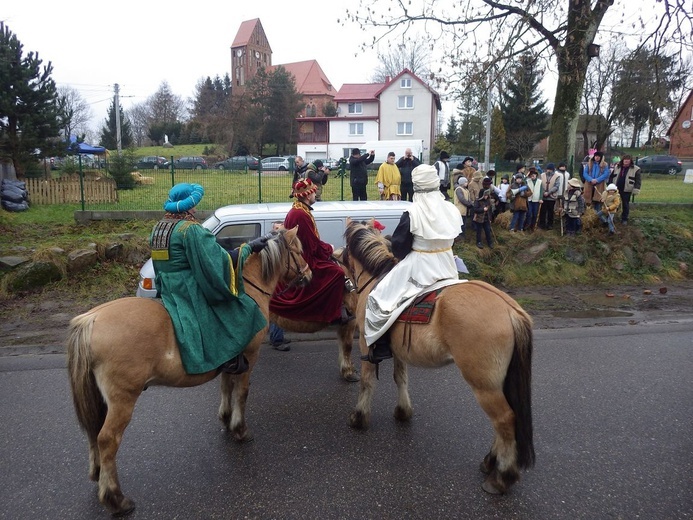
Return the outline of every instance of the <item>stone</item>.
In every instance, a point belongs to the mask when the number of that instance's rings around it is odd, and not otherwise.
[[[105,258],[109,260],[114,260],[119,258],[123,255],[124,247],[122,243],[113,243],[106,246],[105,251]]]
[[[5,269],[11,269],[30,261],[30,258],[25,257],[21,256],[5,256],[0,258],[0,268]]]
[[[572,263],[579,265],[584,265],[586,261],[585,255],[574,249],[569,247],[566,250],[565,254],[566,260]]]
[[[92,249],[81,249],[73,251],[68,254],[67,267],[68,273],[74,273],[82,271],[96,264],[98,260],[98,254],[96,250]]]
[[[59,281],[62,277],[62,273],[57,265],[48,261],[36,261],[23,265],[10,275],[7,285],[9,292],[19,292],[26,291],[42,287],[54,281]]]
[[[549,246],[548,242],[543,242],[533,246],[525,250],[520,252],[517,256],[518,262],[524,265],[531,264],[547,250]]]
[[[657,254],[651,251],[649,251],[644,254],[643,259],[643,264],[658,270],[662,268],[662,263],[660,259]]]
[[[633,250],[629,247],[627,246],[623,246],[621,250],[624,257],[628,263],[628,264],[633,265],[634,263],[634,255]]]

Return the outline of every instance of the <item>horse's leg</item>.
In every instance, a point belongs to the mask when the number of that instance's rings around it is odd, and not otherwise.
[[[398,402],[394,414],[395,419],[399,421],[409,421],[413,415],[413,411],[408,390],[408,368],[406,363],[402,361],[399,357],[393,355],[394,367],[393,377],[398,389]]]
[[[360,376],[351,359],[353,339],[356,327],[356,321],[352,320],[346,324],[338,326],[338,337],[340,345],[338,361],[341,375],[347,382],[356,382],[360,380]]]
[[[245,410],[249,387],[250,370],[242,375],[221,374],[221,402],[219,410],[219,418],[228,431],[232,433],[237,441],[243,442],[252,440],[253,436],[246,423],[245,416]]]
[[[117,451],[122,440],[123,433],[130,421],[139,392],[131,391],[122,391],[114,392],[110,390],[107,397],[108,409],[104,424],[98,436],[98,448],[100,456],[99,495],[100,502],[109,509],[114,516],[123,516],[135,509],[135,503],[123,495],[118,478],[116,462]]]
[[[504,494],[519,479],[515,435],[515,416],[506,399],[501,388],[493,389],[486,389],[472,388],[477,400],[490,419],[495,432],[494,440],[490,451],[485,457],[481,465],[481,471],[488,474],[482,486],[484,490],[492,494]]]
[[[349,422],[350,426],[357,429],[367,429],[369,425],[372,402],[375,387],[376,379],[375,375],[376,365],[364,360],[361,365],[361,377],[359,394],[356,407],[350,415]],[[365,355],[369,352],[362,334],[359,340],[361,353]]]

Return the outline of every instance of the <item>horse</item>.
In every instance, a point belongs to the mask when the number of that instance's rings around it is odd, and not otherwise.
[[[152,299],[131,297],[118,299],[98,306],[72,319],[69,327],[67,343],[68,369],[73,400],[79,424],[89,439],[89,478],[98,482],[99,501],[116,516],[128,515],[136,504],[122,493],[117,473],[116,456],[124,432],[129,423],[138,397],[149,386],[193,387],[207,382],[219,375],[219,369],[199,374],[187,374],[184,370],[170,317],[163,305]],[[295,228],[270,234],[263,250],[248,256],[242,270],[245,291],[258,304],[267,319],[269,313],[269,300],[278,282],[291,285],[309,283],[312,274],[302,255],[302,247]],[[258,332],[244,351],[249,363],[249,370],[241,375],[221,374],[221,401],[217,416],[239,442],[253,438],[245,419],[245,409],[251,374],[258,358],[260,345],[266,333],[266,328]]]
[[[349,382],[357,382],[360,378],[358,372],[351,359],[353,341],[356,328],[356,320],[351,320],[346,323],[337,325],[337,337],[339,346],[338,365],[342,378]],[[306,333],[313,333],[327,328],[330,324],[325,322],[293,320],[271,313],[269,319],[280,327],[291,332]],[[343,305],[352,312],[356,307],[357,298],[354,292],[345,292],[343,298]],[[340,264],[345,271],[345,275],[349,275],[341,260],[342,249],[339,249],[334,252],[334,257]]]
[[[483,281],[469,281],[444,287],[438,296],[429,323],[395,322],[390,329],[394,380],[398,389],[398,400],[394,414],[397,421],[405,422],[411,419],[413,411],[408,389],[408,365],[433,368],[442,367],[454,362],[471,388],[479,404],[490,420],[495,432],[494,440],[479,469],[487,475],[481,487],[491,494],[504,494],[519,478],[519,470],[533,466],[535,459],[531,406],[532,319],[511,297]],[[344,257],[358,296],[356,318],[361,333],[359,340],[360,351],[364,356],[369,352],[363,335],[367,300],[378,279],[386,274],[397,261],[389,249],[387,240],[359,222],[349,222],[345,231],[346,245]],[[349,418],[349,425],[355,429],[366,430],[369,425],[372,401],[377,377],[377,365],[363,360],[361,367],[361,381],[357,403]]]

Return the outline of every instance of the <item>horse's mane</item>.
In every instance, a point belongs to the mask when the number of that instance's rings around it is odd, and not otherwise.
[[[289,253],[289,245],[285,236],[286,230],[283,229],[271,232],[267,235],[268,239],[265,247],[260,251],[261,267],[261,277],[264,282],[269,282],[280,267],[283,255],[286,250],[287,256]],[[302,248],[299,241],[297,250],[302,253]]]
[[[346,243],[345,253],[352,256],[362,265],[364,269],[374,275],[379,276],[389,272],[397,262],[396,259],[390,250],[389,241],[370,226],[354,221],[347,225],[344,235]]]

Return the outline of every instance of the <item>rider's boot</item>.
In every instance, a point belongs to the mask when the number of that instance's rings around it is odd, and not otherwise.
[[[390,345],[390,333],[388,331],[375,341],[369,348],[368,354],[364,356],[361,356],[361,360],[370,362],[377,365],[377,364],[386,359],[392,358],[392,353]]]

